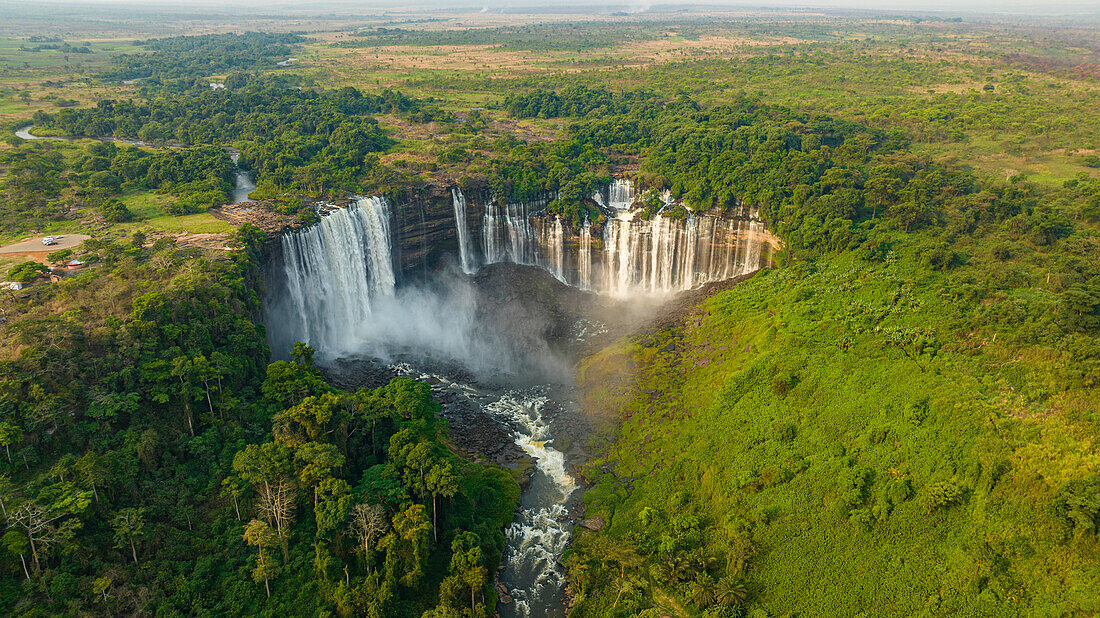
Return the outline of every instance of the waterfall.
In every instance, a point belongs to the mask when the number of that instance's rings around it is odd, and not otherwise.
[[[544,235],[543,245],[548,255],[549,260],[548,269],[557,279],[566,282],[564,271],[564,257],[565,251],[564,232],[564,228],[560,217],[555,217],[553,223],[544,231]]]
[[[507,204],[504,221],[507,234],[508,249],[508,257],[511,262],[519,264],[526,264],[530,263],[528,251],[532,235],[526,204]]]
[[[619,211],[616,217],[607,221],[604,228],[603,279],[598,291],[620,296],[638,293],[665,294],[688,289],[707,282],[731,278],[762,268],[763,224],[756,220],[727,220],[712,216],[690,216],[679,221],[657,214],[647,221],[637,219],[632,211]]]
[[[473,249],[470,245],[466,214],[466,200],[460,188],[452,188],[452,193],[460,258],[460,264],[464,273],[473,274],[477,268],[473,254]]]
[[[286,318],[292,322],[282,327],[295,341],[302,341],[330,354],[347,351],[348,337],[371,317],[371,300],[382,296],[393,296],[395,279],[390,250],[390,216],[388,204],[383,197],[360,198],[346,208],[334,210],[312,227],[282,236],[282,246],[290,312]]]
[[[638,294],[667,294],[689,289],[708,282],[736,277],[762,268],[766,259],[766,232],[754,209],[743,204],[737,205],[737,219],[730,219],[708,214],[690,214],[684,218],[673,218],[663,211],[644,221],[634,206],[636,192],[630,180],[617,179],[591,197],[609,216],[603,224],[602,238],[592,239],[592,224],[588,221],[578,230],[569,230],[561,219],[545,211],[546,199],[525,203],[488,203],[482,220],[481,241],[484,263],[508,262],[540,266],[564,282],[587,290],[619,296]],[[465,270],[471,253],[467,230],[462,228],[460,212],[466,205],[461,193],[455,190],[454,197],[460,249]],[[666,206],[675,204],[675,199],[666,191],[659,196]]]
[[[629,210],[633,205],[635,195],[634,186],[629,180],[621,179],[614,179],[609,186],[608,193],[609,198],[606,206],[616,210]]]
[[[589,221],[586,220],[580,231],[580,245],[578,258],[577,262],[578,266],[578,283],[579,287],[585,290],[590,290],[592,285],[591,274],[591,229]]]
[[[535,264],[535,251],[532,226],[529,219],[529,205],[522,203],[512,203],[502,206],[497,202],[488,203],[483,219],[482,242],[486,263],[509,262],[520,264]],[[541,203],[536,202],[536,207]]]

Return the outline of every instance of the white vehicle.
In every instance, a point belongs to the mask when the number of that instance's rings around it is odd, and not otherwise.
[[[56,241],[54,237],[52,236],[48,236],[44,238],[43,237],[42,244],[48,246],[55,245]]]

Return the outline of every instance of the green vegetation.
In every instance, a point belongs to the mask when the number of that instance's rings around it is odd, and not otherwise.
[[[669,599],[708,615],[732,615],[747,609],[781,615],[800,613],[929,615],[938,613],[996,615],[1089,613],[1097,605],[1096,460],[1090,444],[1098,428],[1096,386],[1100,377],[1100,263],[1093,248],[1100,242],[1089,213],[1100,183],[1085,177],[1049,193],[1023,182],[979,188],[955,171],[932,171],[944,186],[924,197],[924,225],[888,207],[876,214],[857,208],[851,221],[815,209],[813,199],[780,207],[776,228],[788,240],[780,271],[764,273],[704,302],[695,316],[602,351],[580,367],[591,408],[617,412],[623,422],[602,456],[586,466],[589,511],[610,523],[601,533],[581,532],[566,564],[578,595],[575,616],[631,615],[650,607],[669,607]],[[906,158],[895,151],[888,156],[907,170]]]
[[[96,108],[66,109],[56,114],[36,113],[35,124],[64,135],[94,137],[110,136],[134,138],[153,143],[178,142],[185,145],[237,146],[242,151],[240,163],[256,172],[260,189],[279,190],[289,188],[319,195],[331,190],[359,188],[378,162],[368,156],[392,145],[368,114],[415,109],[417,103],[398,93],[385,91],[380,95],[364,95],[354,88],[320,92],[287,90],[260,82],[238,91],[206,91],[199,95],[183,94],[137,103],[130,101],[102,101]]]
[[[504,544],[502,529],[511,518],[519,490],[510,473],[466,462],[449,451],[427,385],[401,378],[378,390],[343,393],[328,386],[312,366],[312,349],[297,346],[294,361],[268,364],[263,327],[248,319],[258,309],[254,287],[262,236],[246,226],[239,236],[243,248],[221,257],[177,249],[165,239],[143,249],[140,242],[85,241],[81,259],[101,265],[52,285],[40,284],[3,301],[5,314],[21,316],[5,330],[4,346],[18,352],[2,362],[4,379],[0,393],[0,495],[7,524],[0,561],[6,574],[0,599],[6,613],[237,613],[245,607],[296,615],[322,611],[375,616],[416,616],[431,608],[445,615],[474,601],[476,616],[486,615],[496,600],[490,579]]]
[[[179,78],[193,79],[222,74],[230,71],[273,67],[276,61],[285,60],[292,52],[292,46],[302,41],[301,37],[295,34],[278,34],[250,32],[242,34],[231,33],[197,36],[185,36],[146,40],[142,45],[149,53],[117,56],[113,61],[115,67],[103,75],[104,79],[115,80],[152,79],[156,83]]]
[[[111,142],[95,142],[85,146],[43,142],[35,142],[0,153],[0,165],[6,165],[8,172],[0,182],[0,215],[10,230],[23,230],[38,226],[44,221],[59,221],[71,218],[82,208],[91,208],[107,221],[118,223],[135,219],[126,202],[134,203],[123,194],[154,189],[160,194],[174,198],[164,201],[163,210],[169,214],[180,215],[203,213],[210,207],[227,203],[232,186],[233,164],[224,150],[211,146],[149,151],[135,147],[119,146]],[[147,214],[148,207],[143,203],[142,214]]]
[[[0,294],[0,515],[0,608],[12,615],[57,614],[487,616],[495,611],[494,575],[519,490],[509,473],[465,461],[451,451],[426,385],[399,379],[376,391],[341,392],[324,383],[303,345],[291,361],[269,364],[259,312],[261,237],[245,225],[230,252],[180,248],[162,232],[231,232],[206,210],[229,199],[234,148],[272,210],[311,219],[310,197],[420,189],[429,178],[516,202],[558,193],[546,209],[573,227],[602,218],[589,196],[613,175],[627,174],[642,187],[643,217],[754,207],[783,243],[776,268],[702,301],[698,307],[591,355],[579,365],[585,408],[611,419],[612,432],[594,439],[595,458],[583,467],[588,514],[607,522],[599,532],[580,528],[564,560],[575,599],[572,616],[965,615],[1089,615],[1100,610],[1100,465],[1094,442],[1100,426],[1100,155],[1096,152],[1099,46],[1094,23],[999,23],[903,14],[765,13],[656,15],[500,25],[497,17],[373,17],[321,16],[293,23],[319,32],[173,35],[226,29],[216,18],[165,18],[144,43],[131,42],[133,17],[103,8],[104,22],[53,16],[32,32],[18,10],[0,8],[0,112],[10,130],[33,121],[39,135],[141,139],[149,147],[97,141],[23,143],[10,134],[0,152],[0,236],[85,230],[97,236],[74,251],[50,253],[51,263],[77,258],[90,266],[50,285],[24,256],[3,257],[6,276],[30,285]],[[288,28],[256,12],[247,23]],[[668,210],[659,197],[666,190],[681,203]],[[277,68],[291,54],[308,62]]]
[[[39,278],[44,274],[49,272],[47,267],[37,262],[32,261],[28,261],[16,265],[7,271],[7,279],[13,281],[27,283]]]

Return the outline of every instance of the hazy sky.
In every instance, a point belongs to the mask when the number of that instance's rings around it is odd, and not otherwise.
[[[1100,0],[809,0],[736,0],[703,2],[686,0],[666,0],[655,2],[644,0],[614,0],[603,2],[592,0],[335,0],[320,2],[307,2],[289,0],[32,0],[33,3],[103,5],[135,4],[149,6],[195,7],[225,9],[235,6],[302,12],[348,11],[378,9],[477,9],[486,8],[491,11],[520,8],[549,7],[560,11],[563,6],[589,7],[606,10],[617,7],[630,7],[636,9],[675,5],[751,8],[805,7],[822,8],[850,8],[872,10],[928,11],[1049,14],[1084,13],[1100,15]],[[0,5],[11,6],[21,4],[21,0],[0,0]]]

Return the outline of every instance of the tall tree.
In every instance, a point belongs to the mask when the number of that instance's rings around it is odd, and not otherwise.
[[[131,550],[133,562],[138,565],[136,550],[135,539],[144,535],[145,520],[144,515],[144,508],[125,508],[116,513],[111,522],[114,533],[115,546],[120,548],[128,544]]]
[[[270,598],[270,579],[278,575],[279,568],[276,562],[267,555],[266,549],[277,543],[276,535],[265,521],[253,519],[246,526],[243,537],[247,543],[258,548],[257,564],[253,572],[254,581],[258,582],[262,580],[265,585],[265,590],[268,598]]]

